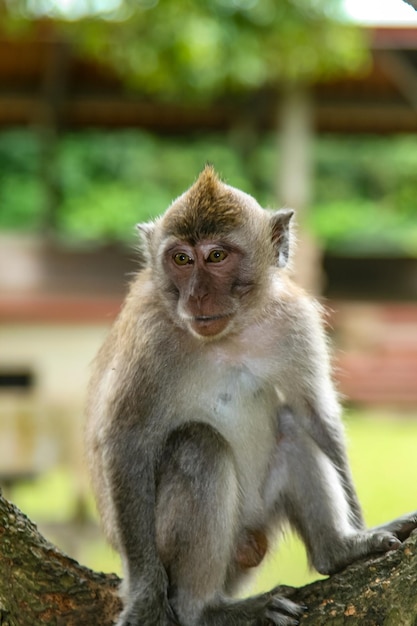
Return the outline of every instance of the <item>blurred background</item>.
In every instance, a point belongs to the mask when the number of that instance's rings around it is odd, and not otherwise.
[[[346,423],[352,467],[368,524],[375,524],[417,508],[417,164],[417,11],[401,0],[198,0],[0,0],[0,483],[5,494],[38,524],[42,532],[77,560],[96,569],[120,571],[119,560],[102,541],[83,459],[83,408],[90,363],[118,311],[130,279],[137,268],[134,224],[162,213],[174,197],[190,186],[206,162],[211,162],[227,182],[254,195],[266,207],[291,206],[297,210],[298,242],[295,269],[299,281],[325,304],[334,353],[336,379],[346,406]],[[308,572],[301,545],[288,536],[282,549],[266,562],[251,588],[264,589],[279,582],[298,584],[318,577]]]

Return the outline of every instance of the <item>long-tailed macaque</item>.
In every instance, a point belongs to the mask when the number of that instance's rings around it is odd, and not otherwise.
[[[90,388],[87,431],[88,452],[97,501],[106,534],[121,555],[125,574],[125,604],[117,626],[246,626],[268,624],[283,626],[296,625],[304,609],[277,590],[243,600],[231,599],[250,568],[260,564],[272,537],[287,522],[303,538],[311,564],[321,573],[333,573],[363,556],[395,549],[417,524],[415,513],[376,529],[366,530],[348,466],[338,400],[332,383],[328,352],[319,306],[291,281],[286,268],[290,249],[290,209],[272,212],[262,209],[252,197],[221,182],[212,167],[206,167],[195,184],[172,204],[155,223],[140,225],[147,265],[136,275],[121,313],[98,356]]]

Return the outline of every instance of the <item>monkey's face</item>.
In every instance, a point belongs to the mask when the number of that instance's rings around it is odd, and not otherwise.
[[[192,244],[186,241],[176,240],[171,242],[165,250],[164,259],[165,271],[173,287],[177,300],[177,314],[192,334],[202,337],[214,337],[223,334],[233,326],[233,320],[238,308],[238,304],[241,298],[250,288],[248,281],[243,279],[241,272],[244,260],[242,251],[234,245],[220,240],[203,240]]]
[[[271,213],[261,208],[254,198],[221,182],[212,167],[206,167],[192,187],[173,202],[164,215],[154,223],[138,225],[142,235],[148,263],[160,302],[168,310],[172,320],[199,338],[216,339],[228,333],[242,329],[262,311],[262,302],[268,300],[272,273],[286,265],[288,259],[289,223],[293,212],[288,210]]]

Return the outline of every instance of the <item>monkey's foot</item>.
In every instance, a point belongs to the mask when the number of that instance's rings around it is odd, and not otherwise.
[[[269,592],[242,600],[227,602],[221,604],[207,609],[201,622],[206,626],[228,626],[232,624],[235,626],[258,626],[262,625],[275,626],[297,626],[302,615],[307,609],[307,607],[297,604],[288,598],[284,587],[284,595],[282,595],[282,589],[279,587]]]

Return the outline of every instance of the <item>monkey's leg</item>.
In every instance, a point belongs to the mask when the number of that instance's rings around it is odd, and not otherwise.
[[[359,525],[356,512],[352,509],[339,472],[333,463],[299,424],[291,412],[286,410],[280,418],[280,427],[282,439],[278,453],[283,459],[283,469],[286,473],[287,479],[283,499],[286,512],[291,522],[304,540],[311,564],[321,573],[328,574],[338,571],[354,561],[373,553],[382,553],[399,547],[400,541],[396,535],[394,525],[367,530],[364,526]]]
[[[229,449],[223,438],[209,425],[193,422],[185,425],[172,432],[162,454],[162,461],[157,471],[157,495],[156,518],[157,545],[160,557],[168,573],[170,584],[170,601],[179,618],[181,624],[193,623],[206,602],[214,598],[222,588],[226,579],[228,564],[232,557],[238,509],[238,486]]]
[[[266,619],[275,626],[291,626],[299,623],[295,618],[302,613],[302,609],[286,598],[265,595],[240,601],[226,599],[224,591],[230,566],[235,559],[240,528],[239,513],[239,487],[233,458],[229,445],[218,432],[205,423],[189,423],[171,433],[162,455],[163,461],[158,469],[156,521],[158,551],[168,574],[169,582],[169,600],[181,626],[247,626],[263,624]]]

